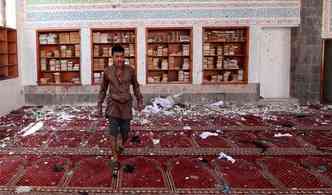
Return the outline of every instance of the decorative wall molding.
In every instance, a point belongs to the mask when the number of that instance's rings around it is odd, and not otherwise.
[[[199,19],[195,19],[177,20],[179,19],[171,20],[157,20],[159,19],[142,21],[140,22],[132,20],[114,21],[70,21],[46,22],[26,22],[24,25],[24,29],[52,29],[85,28],[123,28],[124,26],[127,28],[150,27],[191,27],[195,25],[214,27],[219,27],[226,26],[224,27],[237,26],[246,26],[279,27],[295,27],[294,22],[296,21],[286,18],[282,18],[277,21],[273,21],[265,19],[255,20],[242,19],[232,20],[209,19],[207,20]]]
[[[246,1],[240,0],[236,1],[220,0],[222,1],[208,2],[191,2],[183,3],[185,2],[170,3],[163,1],[154,2],[148,3],[145,1],[138,3],[98,3],[90,4],[92,3],[72,4],[36,4],[30,5],[26,3],[26,8],[32,9],[36,11],[40,10],[42,11],[46,8],[51,7],[55,10],[60,9],[60,10],[67,9],[78,10],[82,9],[111,8],[115,9],[118,8],[131,8],[140,9],[157,8],[186,7],[194,8],[195,7],[199,8],[206,7],[214,8],[217,7],[227,8],[254,7],[272,7],[276,8],[279,7],[283,8],[288,7],[298,7],[300,3],[299,0],[280,1],[258,0],[252,0]]]
[[[117,22],[115,23],[127,24],[140,22],[141,24],[152,25],[157,23],[162,24],[166,23],[171,24],[186,24],[190,25],[194,23],[217,23],[224,26],[241,25],[291,26],[298,26],[300,22],[300,9],[301,5],[300,0],[237,0],[205,1],[203,2],[194,0],[190,1],[178,1],[168,0],[164,1],[144,0],[139,4],[134,0],[120,0],[116,1],[108,0],[82,1],[84,0],[51,0],[47,1],[33,0],[27,0],[25,6],[25,26],[28,27],[38,26],[43,27],[46,22],[48,26],[62,24],[74,26],[91,26],[102,23],[106,24]]]
[[[142,4],[167,4],[172,3],[170,4],[185,3],[221,3],[248,2],[248,0],[197,0],[27,0],[25,1],[28,6],[32,6],[53,5],[66,5],[91,4]],[[251,2],[263,2],[278,3],[299,2],[299,0],[249,0]]]

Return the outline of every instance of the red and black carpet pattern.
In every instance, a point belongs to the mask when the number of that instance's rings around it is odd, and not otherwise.
[[[25,107],[0,118],[0,194],[14,194],[18,186],[30,186],[32,190],[28,194],[309,194],[332,194],[332,111],[307,107],[307,114],[295,114],[283,112],[273,113],[273,117],[264,117],[252,114],[227,116],[222,114],[205,115],[200,118],[163,116],[150,116],[146,118],[149,122],[144,124],[134,123],[124,152],[120,158],[121,168],[116,178],[112,176],[110,161],[111,157],[111,139],[107,132],[108,125],[106,120],[90,117],[91,107],[86,106],[68,107],[57,107],[59,113],[63,110],[71,114],[68,120],[61,120],[53,115],[43,115],[44,126],[34,134],[24,137],[19,133],[23,128],[36,121],[34,114],[42,107]],[[219,135],[203,139],[199,136],[204,132],[216,133]],[[223,158],[217,159],[220,151],[233,158],[235,162]],[[278,133],[283,135],[289,134],[285,137],[275,137]]]

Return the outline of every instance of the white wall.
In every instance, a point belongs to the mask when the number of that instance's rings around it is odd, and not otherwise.
[[[203,28],[201,24],[195,24],[193,28],[193,42],[192,46],[193,50],[193,68],[192,73],[193,79],[193,84],[201,84],[203,81]]]
[[[263,28],[261,32],[261,38],[259,41],[259,48],[255,49],[258,53],[259,50],[260,55],[259,59],[260,63],[259,74],[260,88],[261,96],[265,98],[288,98],[290,95],[290,69],[291,37],[290,28]]]
[[[248,71],[248,81],[251,83],[259,83],[260,81],[259,73],[260,71],[260,66],[261,62],[260,60],[260,56],[263,55],[260,50],[261,44],[262,31],[262,27],[256,26],[251,26],[249,32],[249,52]]]
[[[92,61],[91,60],[91,41],[90,29],[88,28],[81,28],[81,32],[80,30],[81,36],[81,77],[81,81],[82,85],[87,85],[91,84],[92,75],[90,74],[92,73],[91,66]]]
[[[6,0],[6,26],[12,28],[16,28],[16,1],[14,0]]]
[[[137,47],[138,81],[142,84],[146,84],[146,65],[145,29],[152,27],[189,27],[193,29],[193,83],[198,85],[202,83],[202,27],[207,26],[225,27],[230,26],[250,26],[248,78],[249,83],[260,83],[260,90],[261,96],[268,98],[276,98],[289,97],[290,42],[290,28],[300,25],[300,0],[290,0],[281,5],[276,1],[262,0],[262,4],[254,4],[248,8],[247,1],[242,1],[235,5],[232,1],[222,0],[217,3],[198,3],[195,1],[188,1],[188,4],[174,4],[170,3],[166,5],[161,3],[149,4],[150,0],[145,0],[146,3],[139,6],[135,4],[120,3],[119,5],[107,4],[103,4],[91,6],[92,2],[83,5],[79,3],[68,4],[58,0],[58,5],[31,3],[25,4],[25,20],[23,24],[22,35],[22,82],[24,86],[29,85],[37,85],[36,39],[36,31],[50,28],[59,29],[81,29],[81,76],[83,85],[87,85],[91,84],[91,49],[90,28],[136,28],[137,36]],[[145,19],[125,17],[132,15],[125,13],[124,18],[118,19],[112,19],[112,17],[104,17],[107,19],[101,20],[94,18],[96,13],[107,10],[111,13],[114,11],[155,11],[159,9],[162,10],[176,11],[174,17],[180,16],[184,18],[164,18],[163,14],[149,15],[149,13]],[[223,15],[219,15],[219,12],[213,12],[216,16],[209,18],[203,17],[194,11],[203,8],[202,13],[209,10],[214,11],[216,6],[221,13],[224,10],[234,11],[238,9],[244,12],[233,12],[234,18],[231,19]],[[188,12],[185,17],[181,13],[186,9],[191,9],[194,13]],[[249,15],[243,16],[253,11],[257,12],[257,17]],[[278,8],[278,15],[275,11],[267,12],[266,9],[271,9]],[[74,20],[67,20],[72,16],[79,17]],[[81,12],[85,9],[90,12]],[[258,13],[264,13],[262,16]],[[74,11],[76,14],[72,15]]]
[[[0,0],[0,26],[4,26],[5,12],[5,0]]]
[[[0,92],[1,90],[0,97],[1,101],[0,102],[0,116],[9,112],[15,109],[20,108],[23,104],[24,106],[24,101],[23,90],[21,86],[20,81],[19,79],[8,79],[10,80],[6,80],[0,81]]]
[[[139,25],[137,29],[137,79],[140,84],[146,84],[146,77],[145,79],[146,71],[146,66],[143,65],[146,64],[146,60],[145,55],[146,57],[146,52],[145,41],[146,43],[145,29],[143,25]]]
[[[37,50],[36,45],[36,31],[34,30],[26,29],[22,29],[22,44],[21,51],[22,57],[21,55],[22,61],[22,68],[21,66],[22,72],[22,76],[21,74],[22,79],[22,83],[24,86],[29,85],[37,85],[37,65],[36,54]],[[84,55],[83,52],[82,55]]]
[[[16,1],[14,0],[0,0],[0,26],[5,26],[4,23],[6,20],[6,27],[15,28],[16,28]]]

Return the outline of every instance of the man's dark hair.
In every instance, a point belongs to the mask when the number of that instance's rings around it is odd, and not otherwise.
[[[113,57],[114,53],[119,52],[120,53],[124,53],[124,48],[119,44],[117,44],[113,46],[112,49],[112,55]]]

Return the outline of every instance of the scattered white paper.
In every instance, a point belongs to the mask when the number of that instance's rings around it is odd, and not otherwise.
[[[19,133],[22,133],[26,131],[36,124],[34,121],[33,123],[31,123],[20,131]]]
[[[74,171],[72,170],[68,172],[67,171],[66,175],[69,176],[73,175]]]
[[[191,130],[191,127],[189,126],[184,126],[183,129],[186,130]]]
[[[235,163],[235,159],[230,156],[229,156],[226,154],[222,152],[220,152],[218,158],[219,159],[226,159],[227,160],[232,162],[230,163]]]
[[[169,96],[165,98],[157,97],[152,100],[152,105],[150,105],[146,106],[143,110],[144,113],[151,113],[155,114],[160,112],[161,111],[169,109],[173,107],[175,103],[173,96]],[[174,95],[174,97],[177,97],[177,95]]]
[[[205,139],[209,137],[210,136],[218,136],[218,133],[204,132],[203,132],[199,135],[201,139]]]
[[[220,101],[213,103],[208,106],[212,107],[223,107],[224,106],[224,102],[223,101]]]
[[[163,111],[162,113],[167,116],[175,115],[174,114],[174,112],[170,111]]]
[[[283,133],[281,133],[274,134],[274,137],[292,137],[292,135],[288,133],[282,134]]]
[[[18,193],[24,193],[31,192],[32,191],[32,187],[28,186],[20,186],[16,187],[16,188],[15,192]]]
[[[154,145],[156,145],[160,143],[160,139],[152,139]]]
[[[150,123],[150,121],[146,119],[143,119],[141,123],[143,125]]]
[[[172,97],[170,96],[166,97],[168,98],[156,98],[153,103],[154,104],[155,104],[161,108],[163,109],[167,109],[172,108],[175,103]]]
[[[59,118],[58,116],[57,121],[62,122],[60,121],[73,120],[71,119],[76,117],[73,115],[67,114],[69,113],[61,112]]]
[[[31,127],[27,129],[26,130],[22,136],[24,137],[32,134],[40,130],[43,126],[44,125],[43,121],[40,121]]]
[[[153,113],[154,114],[160,112],[160,109],[157,107],[151,106],[153,105],[149,105],[145,107],[142,111],[144,113]]]

